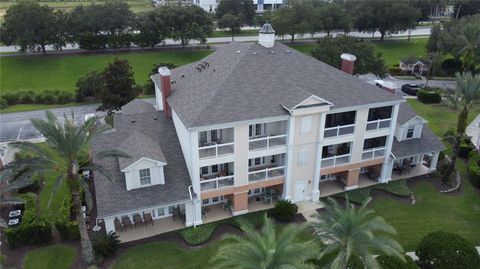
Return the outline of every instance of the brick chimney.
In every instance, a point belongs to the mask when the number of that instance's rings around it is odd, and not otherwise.
[[[342,63],[341,66],[341,70],[345,72],[353,75],[354,63],[356,60],[356,56],[353,55],[348,53],[345,53],[341,54]]]
[[[171,94],[171,72],[168,67],[164,66],[158,69],[158,71],[160,75],[161,91],[162,91],[163,105],[165,116],[166,118],[170,118],[172,117],[172,113],[171,108],[167,102],[166,100]]]

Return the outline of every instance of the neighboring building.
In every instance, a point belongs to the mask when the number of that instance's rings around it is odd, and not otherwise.
[[[157,112],[152,104],[137,99],[123,107],[120,113],[115,114],[113,130],[98,137],[93,143],[94,160],[108,167],[117,179],[112,183],[99,174],[94,175],[98,219],[104,220],[107,231],[119,230],[122,217],[146,219],[160,219],[151,229],[158,233],[242,214],[270,206],[259,202],[261,193],[264,199],[277,195],[294,202],[318,201],[320,197],[377,183],[385,183],[399,176],[397,171],[419,175],[435,170],[439,153],[445,147],[428,127],[425,120],[417,116],[402,99],[351,75],[354,57],[347,54],[343,55],[342,71],[279,43],[275,43],[273,29],[267,23],[260,32],[259,43],[231,43],[220,48],[202,60],[171,70],[165,67],[159,68],[159,73],[151,77],[155,84]],[[120,149],[130,154],[131,158],[98,159],[95,153],[105,149]],[[125,241],[147,236],[146,232],[137,230],[120,233],[121,239]]]
[[[429,61],[424,59],[412,57],[408,57],[403,59],[399,61],[399,67],[403,72],[405,74],[409,74],[413,75],[416,74],[427,75],[430,67],[430,65]]]
[[[153,4],[156,6],[167,4],[194,4],[199,6],[208,12],[214,12],[220,1],[221,0],[153,0]],[[274,10],[279,8],[286,0],[253,0],[253,4],[255,5],[257,13],[262,13],[268,10]]]

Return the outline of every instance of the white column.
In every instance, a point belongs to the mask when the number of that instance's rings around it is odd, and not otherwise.
[[[294,141],[295,121],[295,117],[290,117],[289,122],[288,132],[287,149],[287,163],[286,172],[287,172],[284,184],[283,197],[283,199],[290,200],[291,200],[291,194],[290,196],[291,186],[291,182],[293,181],[292,177],[293,163]]]
[[[104,221],[105,226],[106,230],[107,235],[110,232],[115,232],[114,218],[105,218],[103,219]]]
[[[194,199],[193,201],[185,203],[185,226],[189,227],[190,226],[194,226],[199,225],[203,223],[202,219],[201,208],[201,201],[198,199]]]
[[[320,118],[318,130],[318,137],[316,149],[315,167],[314,174],[311,199],[313,201],[318,201],[320,197],[320,188],[319,190],[321,167],[322,149],[324,134],[324,129],[326,114],[322,113]]]
[[[199,144],[198,140],[199,136],[198,131],[192,131],[194,132],[190,132],[190,136],[191,158],[191,170],[190,174],[192,182],[193,189],[195,193],[200,194],[200,187],[199,156]]]
[[[398,114],[399,108],[399,104],[395,104],[393,107],[392,115],[391,119],[389,136],[387,138],[385,149],[385,157],[384,162],[379,180],[381,183],[385,183],[391,180],[392,171],[393,167],[394,160],[392,160],[388,157],[390,156],[393,143],[393,141],[395,138],[395,131]]]
[[[429,172],[432,172],[436,170],[437,165],[439,157],[440,152],[435,152],[431,160],[430,166],[429,168]]]

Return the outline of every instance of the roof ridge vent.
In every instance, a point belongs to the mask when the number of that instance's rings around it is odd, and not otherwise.
[[[259,53],[258,52],[254,52],[251,54],[255,55],[259,55]]]
[[[238,54],[242,52],[239,50],[236,51],[237,55]]]

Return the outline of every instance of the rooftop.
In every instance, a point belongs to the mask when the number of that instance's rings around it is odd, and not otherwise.
[[[286,108],[290,109],[311,96],[315,95],[334,104],[332,109],[365,105],[371,105],[389,102],[400,102],[401,98],[395,96],[342,71],[328,65],[285,45],[276,42],[273,48],[266,48],[258,44],[233,42],[218,49],[213,53],[200,61],[189,64],[172,70],[172,94],[166,99],[187,128],[191,128],[232,122],[288,115]],[[159,74],[151,77],[159,86]]]

